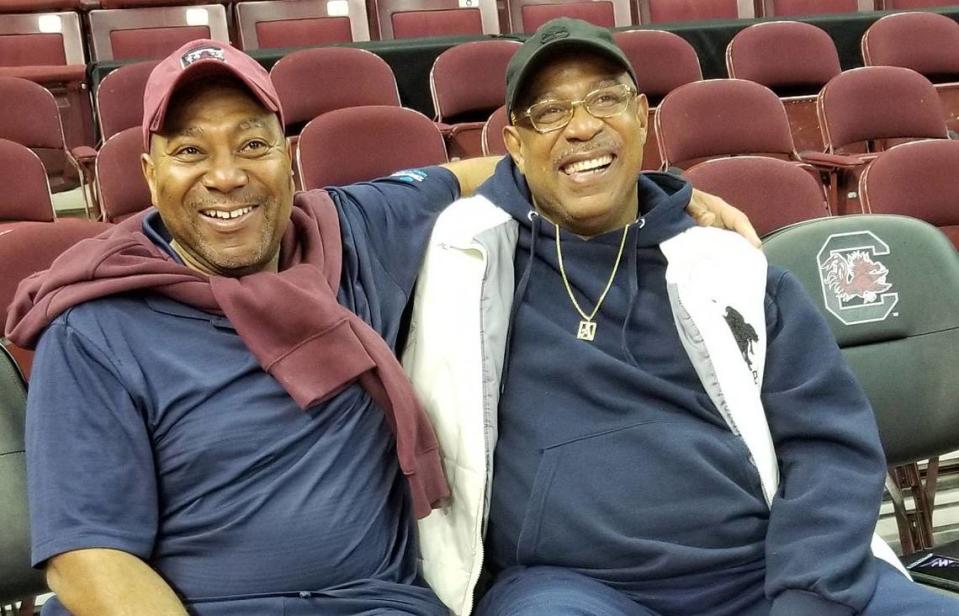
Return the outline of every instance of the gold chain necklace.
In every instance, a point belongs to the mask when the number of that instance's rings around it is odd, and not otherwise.
[[[589,341],[594,341],[597,325],[593,320],[605,299],[611,287],[619,266],[625,246],[628,230],[631,223],[627,224],[624,228],[617,256],[611,273],[604,289],[597,301],[592,312],[588,316],[577,302],[565,272],[564,264],[561,250],[560,233],[560,228],[558,224],[554,223],[556,234],[556,251],[562,279],[567,293],[574,307],[582,318],[578,326],[577,339]],[[639,223],[641,228],[644,221],[640,218]]]

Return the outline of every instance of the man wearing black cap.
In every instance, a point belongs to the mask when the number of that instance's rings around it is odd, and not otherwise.
[[[911,583],[889,548],[874,535],[886,470],[875,421],[825,322],[793,276],[772,266],[737,234],[696,227],[684,212],[691,186],[675,175],[640,173],[648,107],[631,66],[605,29],[563,18],[546,23],[526,41],[507,67],[508,154],[474,197],[457,202],[439,216],[417,286],[411,334],[404,362],[437,432],[454,499],[419,523],[425,578],[457,615],[470,613],[481,569],[496,577],[474,613],[484,616],[897,616],[959,614],[959,604]]]
[[[192,614],[233,616],[398,614],[436,616],[447,611],[420,577],[412,523],[449,495],[433,432],[392,352],[425,242],[439,210],[471,187],[477,164],[415,170],[367,184],[294,194],[280,103],[266,71],[249,57],[221,42],[192,41],[159,63],[148,80],[144,99],[143,168],[155,208],[73,248],[47,272],[24,281],[8,322],[8,337],[22,346],[38,345],[26,416],[33,564],[44,567],[56,597],[46,603],[43,614]]]

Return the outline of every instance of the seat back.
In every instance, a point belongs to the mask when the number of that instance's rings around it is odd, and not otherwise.
[[[842,71],[839,56],[834,42],[827,32],[813,25],[795,21],[774,21],[755,24],[740,31],[732,39],[726,49],[726,65],[730,77],[754,81],[773,89],[813,88],[815,92]]]
[[[655,114],[655,126],[659,141],[660,155],[664,166],[686,168],[704,159],[743,154],[763,154],[789,159],[795,158],[794,146],[783,104],[771,90],[754,82],[737,79],[715,79],[689,83],[674,90],[663,99]]]
[[[510,60],[521,45],[518,41],[504,40],[485,40],[460,44],[443,51],[435,60],[430,73],[430,88],[437,121],[448,121],[462,115],[481,113],[487,115],[501,105],[506,98],[506,68]]]
[[[394,75],[389,65],[377,55],[362,49],[342,47],[329,47],[296,51],[283,57],[271,68],[270,75],[282,104],[288,134],[296,134],[305,123],[322,114],[336,109],[362,105],[400,105],[399,93]],[[322,87],[315,87],[318,74],[323,76]]]
[[[375,0],[380,39],[392,39],[475,34],[499,34],[499,24],[498,11],[495,0]]]
[[[638,12],[641,24],[670,22],[699,21],[717,19],[747,19],[756,17],[754,3],[750,0],[638,0]]]
[[[0,100],[4,101],[5,113],[0,114],[0,138],[11,140],[33,149],[50,149],[63,151],[65,148],[58,107],[54,97],[47,89],[29,80],[13,77],[0,77]]]
[[[921,219],[938,227],[959,247],[959,160],[959,141],[937,139],[911,142],[894,147],[881,153],[867,168],[860,178],[860,197],[865,213],[890,214],[902,214]]]
[[[861,39],[861,50],[865,66],[896,66],[909,68],[929,77],[950,75],[952,82],[959,76],[959,24],[949,17],[934,13],[915,12],[886,15],[871,25]]]
[[[545,23],[555,18],[562,17],[578,18],[598,26],[609,28],[627,26],[631,24],[629,0],[508,0],[507,5],[511,32],[518,33],[525,32],[532,33]]]
[[[873,66],[848,70],[831,79],[821,91],[816,105],[825,146],[828,152],[843,153],[860,143],[894,139],[946,138],[947,134],[944,112],[935,88],[924,76],[908,68],[881,66]],[[881,142],[873,148],[882,149]]]
[[[52,222],[55,218],[46,171],[42,162],[36,154],[21,144],[5,139],[0,139],[0,183],[4,188],[0,200],[0,221],[33,221]]]
[[[843,13],[874,10],[874,0],[763,0],[765,16],[802,16],[835,13]]]
[[[684,175],[695,188],[721,197],[746,213],[759,235],[765,235],[788,225],[805,220],[824,217],[830,214],[823,185],[809,170],[796,163],[767,157],[743,156],[708,160],[685,170]]]
[[[17,14],[4,14],[0,20],[0,67],[78,66],[85,65],[85,60],[79,15],[73,12],[56,11],[47,13]],[[16,76],[27,76],[11,71],[5,71],[0,73]]]
[[[104,77],[98,86],[96,94],[97,111],[101,134],[101,138],[105,141],[122,130],[141,125],[143,113],[143,97],[147,81],[151,72],[159,61],[152,60],[120,66]]]
[[[842,70],[837,49],[829,34],[814,25],[796,21],[772,21],[755,24],[742,30],[733,37],[726,50],[726,63],[729,76],[757,82],[775,90],[783,101],[797,151],[822,151],[824,147],[816,107],[816,96],[822,87]]]
[[[17,142],[35,151],[43,162],[48,177],[56,190],[76,186],[70,178],[75,177],[75,171],[70,160],[61,122],[61,110],[55,97],[48,89],[27,79],[0,76],[0,99],[3,103],[5,113],[0,114],[0,138]]]
[[[764,239],[764,250],[770,262],[786,268],[796,275],[826,318],[846,358],[868,397],[875,412],[888,464],[895,465],[928,458],[959,449],[959,413],[955,412],[959,393],[959,381],[955,377],[955,368],[959,363],[959,255],[947,238],[931,225],[913,218],[883,215],[856,215],[834,217],[795,224]]]
[[[46,592],[42,574],[30,566],[29,518],[28,518],[24,435],[25,427],[26,385],[13,359],[4,347],[0,344],[0,494],[4,495],[0,500],[0,527],[4,528],[0,536],[0,606]]]
[[[139,127],[131,127],[117,133],[104,142],[96,157],[96,172],[98,189],[103,219],[107,222],[119,222],[151,206],[151,197],[148,186],[142,172],[140,158],[143,151],[142,133]]]
[[[74,6],[74,2],[65,0],[53,8],[46,2],[36,2],[33,11],[45,6],[53,12],[25,14],[0,14],[0,76],[21,77],[42,85],[52,93],[57,101],[64,142],[70,147],[93,145],[95,141],[90,99],[87,87],[86,61],[80,16],[74,12],[52,11],[57,8]],[[78,179],[73,165],[67,160],[65,151],[39,153],[50,173],[54,190],[74,188]],[[13,7],[27,3],[23,0],[12,4]]]
[[[895,10],[918,9],[928,8],[942,6],[952,6],[956,4],[956,0],[882,0],[882,8],[885,10]]]
[[[0,14],[17,13],[43,12],[58,11],[76,11],[83,8],[83,4],[82,0],[3,0],[0,4]]]
[[[400,170],[438,164],[447,163],[447,154],[442,134],[432,120],[414,110],[391,106],[364,106],[334,110],[317,117],[307,124],[300,136],[297,158],[297,165],[303,188],[307,190],[329,186],[339,186],[385,176]],[[350,148],[344,148],[343,143],[350,143]]]
[[[89,18],[92,54],[95,61],[162,58],[190,41],[203,38],[230,43],[225,10],[222,5],[208,4],[191,6],[150,6],[142,8],[129,8],[96,10],[90,11]]]
[[[503,138],[503,129],[508,123],[508,116],[505,104],[495,110],[490,116],[484,124],[482,132],[482,149],[483,155],[505,155],[507,152]]]
[[[649,103],[648,126],[653,126],[655,110],[665,95],[679,86],[703,79],[698,55],[692,45],[678,35],[666,31],[645,29],[613,32],[614,40],[632,64],[640,90],[646,95]],[[643,169],[658,169],[661,163],[657,136],[655,130],[648,130],[644,150]]]
[[[8,309],[20,281],[34,273],[49,268],[52,262],[65,250],[82,239],[94,236],[111,227],[105,223],[73,218],[64,218],[54,222],[19,222],[0,225],[0,261],[5,275],[0,276],[0,323],[6,323]],[[32,359],[32,352],[5,343],[10,351],[14,353],[23,372],[28,378]],[[0,535],[0,564],[10,553],[3,545],[6,533],[5,517],[0,515],[0,527],[5,529]],[[5,569],[0,565],[0,605],[5,604]],[[3,497],[0,501],[0,512],[7,503]],[[5,458],[0,451],[0,466]],[[0,487],[0,494],[10,493]]]
[[[367,41],[370,37],[366,6],[364,0],[301,0],[294,2],[287,0],[258,0],[234,3],[235,20],[239,38],[239,47],[247,51],[264,48],[307,47],[354,41]]]

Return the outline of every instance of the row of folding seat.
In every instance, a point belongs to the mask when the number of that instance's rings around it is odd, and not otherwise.
[[[292,53],[273,66],[272,74],[285,105],[289,134],[295,135],[308,120],[334,108],[367,104],[400,106],[396,84],[388,64],[372,53],[350,48],[322,48]],[[430,78],[436,107],[452,156],[478,154],[482,122],[458,122],[464,117],[485,117],[496,103],[504,99],[502,73],[518,43],[507,41],[481,41],[454,47],[438,57]],[[770,67],[763,67],[754,56],[771,60],[774,68],[792,67],[800,76],[799,81],[808,80],[815,73],[838,73],[838,59],[829,37],[813,26],[796,22],[776,22],[755,25],[741,32],[729,47],[740,51],[727,53],[731,75],[757,79],[765,75],[774,86],[777,78]],[[681,37],[661,31],[640,30],[615,33],[617,40],[635,62],[640,81],[653,103],[678,86],[702,78],[695,52]],[[107,141],[96,162],[101,180],[96,184],[107,218],[115,218],[146,202],[145,185],[137,192],[128,189],[141,183],[136,158],[139,146],[135,138],[127,137],[125,147],[122,140]],[[97,94],[100,119],[105,139],[123,129],[138,125],[142,109],[138,104],[152,63],[126,65],[104,79]],[[959,64],[959,24],[936,14],[904,14],[886,17],[876,23],[867,38],[877,49],[898,48],[885,42],[885,24],[911,20],[936,23],[953,29],[949,35],[935,35],[935,28],[925,27],[923,40],[938,41],[935,56],[952,54],[954,64]],[[11,137],[34,147],[51,147],[49,134],[31,142],[22,131],[51,123],[40,118],[40,109],[56,110],[55,104],[21,92],[8,100],[20,101],[33,116],[29,122],[20,122],[14,114],[9,128],[0,127],[0,136]],[[813,61],[810,66],[798,61],[779,67],[773,54],[761,53],[763,45],[741,43],[755,40],[754,32],[763,32],[794,58],[827,58],[826,62]],[[659,167],[659,149],[654,132],[647,153],[647,168]],[[324,74],[328,87],[320,89],[308,87],[315,74]],[[460,79],[464,66],[474,67],[469,80]],[[933,68],[948,68],[948,63],[938,58]],[[916,28],[896,27],[889,31],[916,32]],[[838,211],[848,206],[834,199],[833,207]],[[676,165],[678,158],[674,151],[667,163]],[[815,45],[828,45],[828,52],[816,51]],[[801,127],[794,135],[808,135],[807,127]],[[126,174],[109,172],[114,167],[126,169]],[[915,36],[906,36],[905,43],[920,40]],[[781,151],[806,150],[794,145]],[[113,177],[122,178],[115,187],[109,179]],[[822,71],[816,64],[826,64],[829,71]],[[908,59],[910,54],[898,51],[899,57]],[[86,167],[88,176],[91,165],[88,157]],[[922,116],[906,114],[914,120]],[[915,132],[904,136],[924,136]],[[127,164],[117,167],[125,157]],[[132,153],[120,154],[130,147]],[[112,195],[129,195],[125,199]]]

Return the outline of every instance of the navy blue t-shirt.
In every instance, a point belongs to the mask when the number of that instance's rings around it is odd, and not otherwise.
[[[28,398],[27,431],[28,474],[34,563],[39,565],[58,553],[81,548],[113,548],[137,555],[158,571],[198,614],[259,614],[287,609],[289,600],[309,606],[308,612],[343,615],[393,607],[412,614],[445,614],[443,607],[419,577],[413,520],[406,483],[397,463],[394,439],[384,413],[357,384],[304,412],[257,362],[228,320],[154,294],[125,294],[80,304],[59,317],[40,339]],[[437,213],[457,196],[456,179],[445,169],[427,169],[370,183],[329,190],[338,207],[344,255],[339,301],[369,322],[393,347],[423,251]],[[162,247],[168,236],[156,212],[145,219],[144,230]],[[48,603],[43,614],[65,613],[56,599]]]

